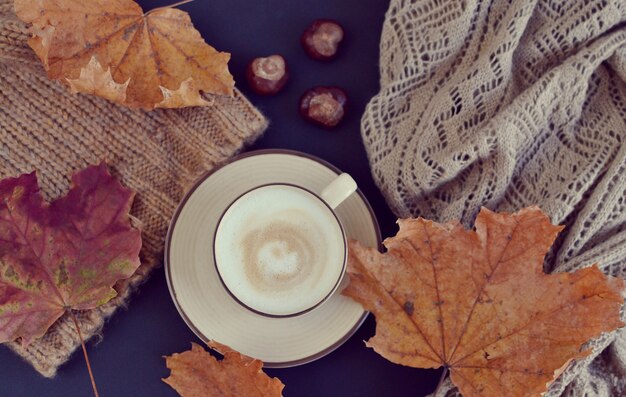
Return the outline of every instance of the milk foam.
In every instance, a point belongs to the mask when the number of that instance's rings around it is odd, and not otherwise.
[[[244,195],[233,204],[224,215],[217,230],[215,250],[216,261],[220,275],[230,291],[243,303],[254,310],[275,315],[286,315],[301,312],[319,303],[333,290],[342,275],[345,251],[343,233],[332,211],[315,196],[301,189],[286,185],[272,185],[256,189]]]

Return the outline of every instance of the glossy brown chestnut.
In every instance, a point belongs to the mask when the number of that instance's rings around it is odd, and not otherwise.
[[[302,117],[308,121],[326,128],[332,128],[338,125],[344,117],[348,100],[347,95],[343,89],[336,87],[317,86],[307,91],[302,97],[300,101],[300,113]]]
[[[309,56],[317,60],[322,60],[327,61],[335,58],[337,54],[340,44],[344,38],[344,30],[338,22],[328,19],[320,19],[314,21],[303,33],[301,37],[301,44]]]
[[[251,89],[255,92],[261,95],[273,95],[279,92],[285,85],[288,80],[289,76],[287,64],[284,58],[280,55],[272,55],[267,57],[261,57],[253,59],[249,64],[246,73],[246,78]]]

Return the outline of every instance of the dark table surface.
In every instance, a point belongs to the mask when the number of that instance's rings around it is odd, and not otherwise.
[[[207,42],[219,49],[233,53],[230,67],[238,86],[271,121],[270,129],[248,150],[270,148],[288,148],[310,153],[331,162],[354,177],[374,208],[384,237],[396,234],[395,219],[372,180],[360,134],[360,117],[368,100],[377,92],[379,86],[378,67],[379,38],[388,0],[329,0],[307,1],[281,0],[245,1],[229,0],[198,0],[180,7],[190,13],[194,23]],[[175,392],[160,380],[169,374],[162,356],[189,349],[191,341],[200,342],[179,316],[170,298],[163,270],[159,267],[133,297],[127,310],[121,310],[106,324],[102,341],[88,343],[89,354],[101,396],[177,396]],[[270,375],[279,377],[285,384],[284,397],[356,396],[360,397],[377,396],[418,397],[433,392],[439,377],[439,371],[415,369],[392,364],[364,346],[363,341],[374,335],[375,320],[371,315],[357,333],[339,349],[318,361],[295,368],[266,370]],[[53,380],[45,379],[5,347],[0,347],[0,397],[45,396],[90,396],[91,388],[82,354],[77,352]],[[339,130],[325,131],[301,120],[297,111],[298,100],[303,91],[315,85],[339,85],[349,93],[351,108]],[[251,58],[280,52],[288,61],[293,76],[280,96],[266,98],[255,95],[247,89],[244,79],[245,65]],[[341,55],[331,63],[321,63],[309,59],[300,47],[299,37],[304,28],[315,18],[334,18],[341,22],[348,34]],[[175,2],[159,0],[139,0],[145,10]]]

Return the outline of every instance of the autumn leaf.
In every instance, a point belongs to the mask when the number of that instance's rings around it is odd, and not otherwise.
[[[25,346],[42,336],[53,323],[67,311],[92,309],[107,302],[118,294],[112,287],[118,280],[130,277],[140,264],[138,255],[141,245],[140,231],[130,226],[129,213],[134,194],[110,175],[104,163],[98,166],[91,166],[74,175],[72,188],[67,195],[48,204],[42,198],[35,173],[0,181],[0,343],[20,338]]]
[[[182,353],[176,353],[171,356],[166,357],[166,365],[171,371],[170,377],[162,380],[173,388],[183,397],[280,397],[284,386],[278,378],[271,378],[262,371],[262,362],[243,355],[226,346],[211,340],[208,345],[224,356],[223,360],[219,361],[197,344],[192,343],[192,349]]]
[[[155,9],[145,14],[139,5],[131,0],[15,0],[15,12],[21,20],[32,25],[31,30],[33,34],[29,44],[41,60],[50,78],[59,80],[69,85],[72,91],[96,95],[127,106],[149,109],[161,107],[205,106],[209,104],[199,92],[233,95],[234,82],[227,66],[231,54],[219,52],[205,43],[200,34],[194,27],[188,14],[178,9],[168,8]]]
[[[348,271],[350,283],[343,293],[355,299],[376,316],[376,334],[366,344],[392,362],[418,368],[437,368],[443,366],[450,371],[451,379],[465,397],[539,396],[570,361],[586,356],[589,352],[580,347],[589,340],[624,325],[620,320],[624,283],[621,279],[605,276],[595,265],[572,273],[546,274],[542,271],[543,258],[562,228],[551,224],[547,216],[534,206],[513,214],[498,214],[482,208],[475,223],[475,231],[467,231],[458,222],[440,224],[422,219],[399,220],[400,229],[397,235],[385,241],[386,254],[351,241]]]

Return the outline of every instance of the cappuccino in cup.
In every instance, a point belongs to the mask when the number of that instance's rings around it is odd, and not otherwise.
[[[258,187],[246,193],[233,202],[223,215],[217,227],[214,243],[215,264],[222,282],[231,295],[246,308],[263,315],[281,317],[302,314],[316,307],[327,299],[339,285],[345,270],[347,251],[346,237],[340,222],[329,203],[338,204],[356,189],[356,184],[347,176],[352,183],[348,186],[344,183],[335,184],[333,189],[322,192],[322,197],[301,187],[288,184],[273,184]]]

